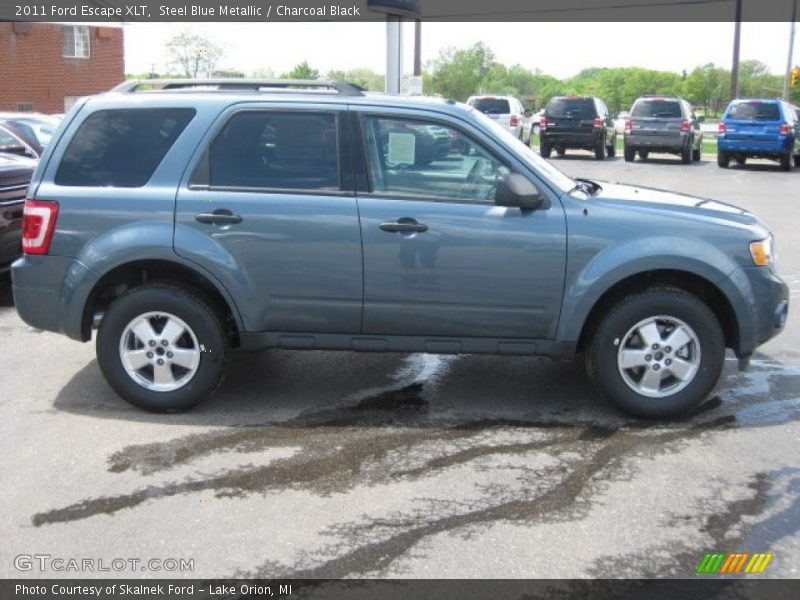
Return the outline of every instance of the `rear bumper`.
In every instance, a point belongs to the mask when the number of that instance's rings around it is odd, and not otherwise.
[[[81,341],[85,339],[83,323],[84,295],[75,293],[76,289],[66,284],[77,281],[86,281],[92,271],[79,261],[72,258],[56,256],[38,256],[24,255],[13,263],[11,268],[13,296],[16,309],[21,319],[29,325],[38,329],[62,333],[73,339]],[[66,288],[72,290],[67,294],[63,293]]]
[[[593,149],[601,137],[602,133],[594,130],[585,132],[581,131],[552,131],[549,130],[540,132],[540,137],[541,143],[545,143],[552,147],[559,146],[563,146],[567,148],[578,148]]]
[[[688,142],[688,134],[684,132],[675,132],[675,133],[656,135],[649,135],[634,133],[624,134],[625,145],[654,151],[679,152],[685,147]]]
[[[790,140],[775,141],[743,140],[731,140],[721,136],[717,138],[718,150],[735,154],[744,154],[750,156],[776,156],[785,154],[790,151],[792,145]]]

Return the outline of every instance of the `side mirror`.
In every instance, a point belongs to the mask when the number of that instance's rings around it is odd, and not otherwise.
[[[703,115],[701,115],[697,117],[697,121],[700,123],[706,122],[705,121],[705,116]]]
[[[538,208],[542,205],[544,198],[536,187],[523,175],[516,173],[505,173],[498,178],[496,186],[495,197],[495,204],[499,206],[515,207],[526,210],[534,210]]]

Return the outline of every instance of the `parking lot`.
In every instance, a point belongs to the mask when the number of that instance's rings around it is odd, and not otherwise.
[[[0,329],[3,352],[0,401],[0,514],[0,573],[4,577],[436,577],[539,578],[606,577],[691,577],[706,552],[773,552],[765,577],[800,577],[800,360],[797,305],[800,293],[800,170],[782,173],[774,162],[750,161],[745,168],[719,169],[712,156],[686,167],[676,157],[657,155],[647,162],[595,161],[588,152],[572,152],[551,162],[571,175],[660,187],[732,202],[763,217],[777,237],[779,271],[790,285],[793,304],[786,331],[760,349],[749,372],[739,373],[732,355],[716,394],[691,417],[670,423],[632,420],[598,398],[585,377],[582,365],[527,358],[276,351],[234,355],[227,380],[214,397],[190,413],[155,416],[130,407],[113,393],[100,374],[92,344],[81,345],[56,334],[33,331],[16,316],[7,280],[0,290]],[[165,573],[151,566],[105,572],[18,570],[14,559],[21,554],[83,559],[194,560],[194,571]]]

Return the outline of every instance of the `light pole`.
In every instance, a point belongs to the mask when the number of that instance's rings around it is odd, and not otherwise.
[[[735,19],[734,44],[733,49],[733,61],[731,73],[731,78],[730,99],[734,99],[738,96],[739,70],[740,39],[742,4],[742,0],[736,0]]]
[[[790,87],[789,83],[791,75],[791,71],[793,66],[793,51],[795,32],[795,24],[797,12],[797,0],[791,0],[792,4],[792,9],[790,26],[789,47],[788,49],[787,64],[783,86],[783,99],[788,102],[790,98]]]

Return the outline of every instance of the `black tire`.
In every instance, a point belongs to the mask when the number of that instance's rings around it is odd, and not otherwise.
[[[691,164],[692,160],[692,146],[691,141],[688,141],[686,145],[682,148],[681,155],[681,162],[684,164]]]
[[[551,155],[552,149],[550,145],[543,142],[540,142],[540,155],[544,158],[549,158]]]
[[[780,155],[780,166],[781,170],[786,171],[791,170],[792,166],[792,157],[790,152]]]
[[[588,375],[601,393],[620,408],[639,417],[650,418],[665,418],[679,415],[702,403],[717,384],[724,364],[725,346],[723,331],[715,315],[705,303],[690,293],[671,287],[653,287],[627,296],[607,311],[591,336],[585,358]],[[695,351],[696,370],[681,388],[670,394],[668,387],[675,377],[668,374],[660,384],[667,381],[663,397],[648,396],[638,392],[627,382],[617,361],[621,346],[636,338],[626,337],[639,324],[653,317],[660,317],[677,320],[689,327],[697,340],[671,350],[672,354]],[[669,355],[662,345],[660,360],[665,373],[672,373],[665,364]],[[659,329],[659,336],[666,341],[669,333]],[[641,372],[649,372],[653,362],[648,362]],[[655,360],[655,354],[650,354],[651,360]]]
[[[623,150],[624,157],[625,162],[633,162],[635,159],[636,149],[627,145],[624,145],[624,152]]]
[[[605,150],[604,139],[601,138],[595,147],[594,154],[596,160],[601,160],[605,159]]]
[[[698,149],[693,149],[692,152],[692,160],[696,162],[700,161],[701,159],[701,151],[698,147]]]
[[[643,160],[647,160],[649,156],[649,150],[642,149],[638,149],[638,154],[639,158]]]
[[[726,152],[722,151],[718,151],[717,156],[717,162],[719,167],[724,168],[728,168],[730,161],[730,154]]]
[[[795,168],[800,168],[800,155],[796,155],[793,157],[793,161]]]
[[[193,407],[214,391],[221,382],[225,369],[228,351],[224,327],[219,317],[201,293],[166,284],[155,283],[137,287],[124,294],[114,301],[104,315],[97,336],[96,346],[98,363],[105,378],[114,391],[131,404],[148,411],[157,412],[175,412]],[[166,313],[182,321],[188,328],[185,335],[172,343],[179,348],[183,340],[188,342],[183,348],[195,349],[194,343],[198,343],[199,362],[192,376],[184,383],[175,389],[167,391],[155,391],[134,380],[123,365],[121,355],[121,343],[127,327],[137,317],[148,313]],[[171,373],[175,374],[175,366],[170,366]]]
[[[612,144],[606,147],[606,152],[607,156],[612,158],[615,157],[616,153],[616,134],[614,134],[612,138]]]

